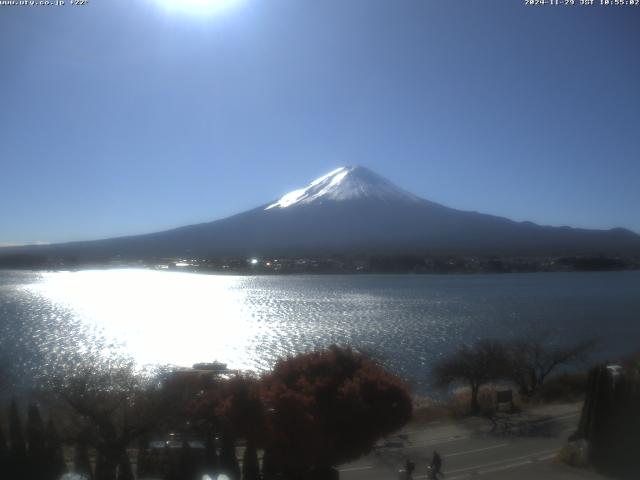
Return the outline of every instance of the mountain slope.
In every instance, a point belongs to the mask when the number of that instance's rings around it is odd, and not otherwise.
[[[624,229],[592,230],[541,226],[528,222],[516,222],[500,217],[452,209],[420,198],[400,188],[364,167],[341,167],[303,187],[255,209],[216,221],[151,234],[96,241],[6,249],[15,252],[37,252],[49,255],[75,255],[83,259],[120,257],[127,258],[161,257],[246,256],[252,255],[273,256],[316,255],[336,253],[385,253],[408,252],[425,254],[518,255],[640,254],[640,236]]]
[[[373,199],[378,200],[416,203],[422,201],[420,198],[399,188],[386,179],[363,167],[358,166],[354,167],[341,167],[311,182],[307,187],[288,193],[275,202],[266,207],[265,211],[274,208],[286,208],[294,206],[314,204],[330,201],[340,201],[360,199]]]

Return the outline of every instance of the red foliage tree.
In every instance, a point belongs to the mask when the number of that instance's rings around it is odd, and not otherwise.
[[[218,397],[218,403],[216,407],[216,413],[228,429],[238,438],[243,438],[255,445],[263,444],[265,433],[265,408],[261,396],[259,379],[249,375],[236,375],[223,385]]]
[[[377,440],[400,428],[411,418],[412,404],[408,389],[401,380],[364,356],[346,348],[333,346],[326,350],[299,355],[278,362],[271,373],[262,379],[262,397],[268,412],[268,439],[267,448],[274,461],[286,476],[304,478],[309,471],[327,469],[334,465],[354,459],[369,452]]]

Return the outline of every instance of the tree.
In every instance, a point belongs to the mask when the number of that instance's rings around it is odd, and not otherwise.
[[[499,380],[507,376],[507,359],[506,350],[502,343],[488,339],[479,341],[472,345],[461,345],[457,351],[439,361],[435,366],[433,371],[436,385],[441,388],[447,388],[456,383],[465,383],[470,387],[471,395],[471,409],[472,413],[478,413],[480,409],[478,398],[480,387],[489,382]]]
[[[250,375],[243,375],[237,374],[221,386],[217,398],[216,411],[220,419],[236,438],[243,438],[255,445],[263,444],[265,433],[265,422],[266,416],[265,407],[261,395],[259,379]]]
[[[156,427],[164,414],[164,406],[159,395],[159,391],[152,379],[137,372],[131,363],[110,360],[102,364],[79,365],[74,371],[51,379],[49,385],[52,391],[64,401],[75,415],[79,430],[82,434],[82,440],[92,445],[97,451],[95,474],[96,480],[115,480],[118,466],[126,454],[126,449],[133,441]]]
[[[509,377],[518,387],[523,398],[528,398],[535,394],[543,385],[548,376],[557,368],[586,360],[596,343],[592,340],[584,341],[568,345],[555,345],[548,334],[535,336],[518,339],[508,346],[508,361]]]
[[[263,378],[262,396],[268,413],[266,449],[269,455],[269,469],[276,468],[288,478],[305,478],[313,470],[330,470],[333,465],[351,460],[369,452],[378,439],[398,429],[410,419],[412,412],[412,403],[408,389],[402,381],[363,355],[346,348],[333,346],[325,350],[302,354],[278,362],[271,373]]]
[[[197,460],[188,442],[185,440],[182,444],[179,456],[178,469],[180,478],[183,480],[197,480],[198,468]]]
[[[30,476],[35,479],[44,479],[49,471],[46,452],[44,425],[37,405],[32,404],[28,406],[27,417],[27,423],[26,427],[28,447],[28,463]]]
[[[221,465],[239,478],[239,468],[235,454],[235,449],[230,443],[232,438],[245,438],[246,444],[243,467],[243,478],[259,478],[259,468],[257,460],[257,446],[263,444],[265,436],[265,408],[260,393],[260,383],[258,379],[250,375],[243,375],[237,374],[224,384],[218,397],[217,413],[224,425],[224,431],[221,458]]]
[[[9,467],[8,463],[9,455],[9,449],[7,445],[5,437],[1,425],[0,426],[0,472],[8,473],[8,469]]]
[[[260,471],[256,448],[253,443],[248,443],[244,453],[243,460],[242,476],[242,480],[260,480]]]
[[[147,441],[141,441],[139,445],[136,462],[137,464],[137,477],[144,478],[145,474],[149,473],[150,468],[151,466],[149,449],[147,447]]]
[[[219,461],[216,448],[216,441],[215,434],[210,433],[207,437],[205,448],[204,468],[205,472],[212,474],[217,469]]]
[[[163,405],[164,414],[162,419],[164,428],[183,432],[187,429],[195,429],[204,436],[208,436],[213,428],[218,426],[217,407],[219,403],[222,382],[214,372],[205,372],[189,370],[181,370],[177,371],[166,371],[159,375],[160,385],[158,393]]]
[[[105,454],[103,450],[96,450],[95,475],[95,480],[116,480],[116,467],[113,466],[111,459],[107,459]]]
[[[261,471],[263,480],[272,480],[278,477],[278,467],[274,460],[273,449],[267,446],[263,452],[262,463],[262,467]]]
[[[52,418],[50,416],[45,432],[45,455],[47,468],[46,475],[42,478],[52,480],[58,480],[67,470],[62,444],[56,428]]]
[[[233,480],[240,480],[240,469],[236,454],[235,445],[235,439],[232,432],[228,427],[223,432],[221,449],[219,462],[220,470]]]
[[[93,474],[88,453],[87,448],[84,442],[79,442],[75,447],[73,466],[74,473],[84,476],[91,480],[93,479]]]
[[[125,451],[120,460],[118,467],[118,471],[117,480],[135,480],[135,479],[129,457],[127,452]]]
[[[20,418],[16,401],[13,399],[11,403],[9,417],[9,470],[8,477],[17,480],[22,480],[26,478],[28,474],[27,470],[28,464],[27,451]]]

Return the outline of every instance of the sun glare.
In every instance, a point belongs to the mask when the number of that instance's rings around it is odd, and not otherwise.
[[[244,280],[239,277],[220,277],[179,272],[159,272],[148,270],[106,270],[71,272],[56,272],[44,274],[41,282],[28,288],[71,312],[93,332],[111,341],[122,344],[121,350],[135,359],[139,365],[166,364],[189,366],[197,362],[218,360],[237,368],[254,368],[245,354],[258,327],[244,309],[244,295],[236,286]],[[104,354],[118,353],[117,349]]]
[[[197,15],[206,15],[218,12],[234,4],[239,3],[240,0],[154,0],[165,9],[172,12],[178,12]]]

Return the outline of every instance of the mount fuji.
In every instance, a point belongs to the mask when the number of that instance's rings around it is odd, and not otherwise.
[[[103,240],[0,249],[0,254],[19,253],[38,253],[51,256],[74,255],[81,259],[170,257],[279,256],[372,253],[412,253],[430,255],[539,255],[640,254],[640,236],[626,229],[597,230],[542,226],[529,222],[517,222],[501,217],[453,209],[421,198],[398,187],[367,168],[357,166],[339,168],[315,180],[305,187],[294,191],[254,209],[212,222],[187,226],[163,232]]]

